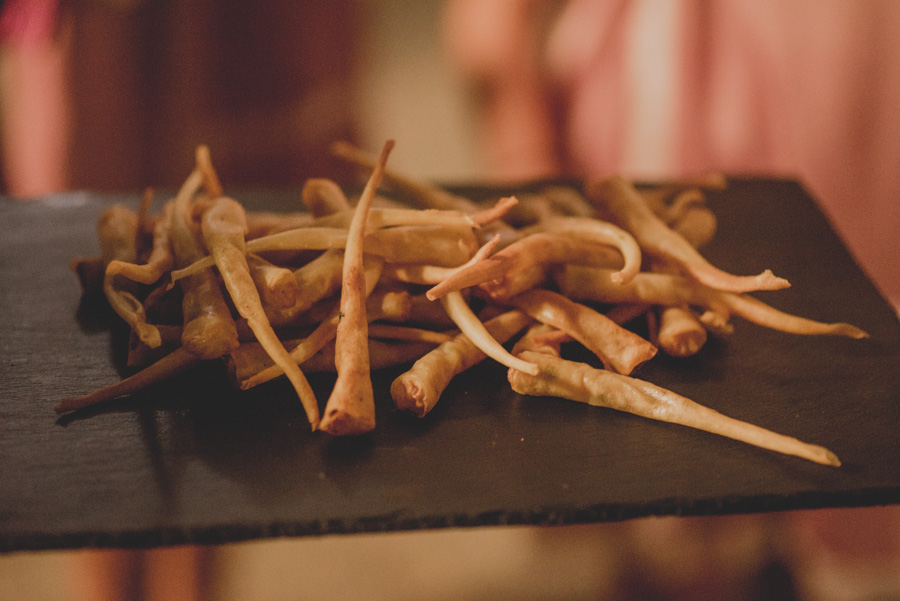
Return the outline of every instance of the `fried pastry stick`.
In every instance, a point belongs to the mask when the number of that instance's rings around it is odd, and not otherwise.
[[[106,269],[103,280],[102,288],[111,308],[127,323],[144,344],[152,348],[160,347],[161,338],[157,328],[148,323],[143,305],[136,295],[136,287],[135,283],[109,271],[108,266],[116,262],[134,263],[137,257],[138,217],[135,212],[121,205],[114,205],[102,213],[98,221],[98,230],[101,246],[101,257]]]
[[[708,339],[708,329],[686,305],[678,306],[657,306],[648,313],[648,318],[653,317],[651,341],[667,354],[674,357],[686,357],[694,355],[701,349]],[[715,216],[705,205],[705,197],[698,188],[691,188],[677,193],[667,209],[668,215],[666,223],[694,247],[698,249],[710,241],[715,234],[717,223]],[[650,261],[651,270],[663,273],[671,272],[671,265]]]
[[[537,367],[513,356],[493,337],[467,303],[460,291],[453,291],[442,297],[440,301],[445,310],[461,332],[484,354],[505,366],[514,368],[529,373],[537,373]]]
[[[762,326],[789,333],[809,335],[834,335],[860,339],[868,337],[867,333],[851,324],[843,323],[824,323],[782,312],[747,294],[738,294],[709,288],[688,277],[657,273],[642,272],[628,285],[612,285],[608,283],[608,270],[572,265],[567,265],[555,274],[555,280],[564,295],[577,300],[607,303],[634,303],[699,306],[724,315],[732,314]]]
[[[183,295],[182,308],[183,318],[182,345],[188,352],[202,359],[216,359],[234,350],[239,344],[237,331],[229,308],[225,300],[218,277],[212,270],[206,269],[189,276],[179,282]],[[170,214],[170,235],[176,267],[187,265],[206,254],[197,237],[197,231],[190,217],[192,199],[202,185],[203,175],[196,169],[189,175],[176,196],[173,209]]]
[[[122,260],[112,260],[106,268],[107,275],[120,275],[133,281],[149,285],[156,283],[163,275],[171,270],[174,264],[169,231],[171,223],[171,212],[174,208],[174,201],[169,201],[164,206],[160,217],[156,222],[153,229],[152,246],[149,256],[144,264],[139,264]]]
[[[295,305],[300,294],[299,284],[292,270],[272,264],[256,255],[247,255],[247,261],[251,277],[259,293],[263,305],[268,315],[275,311],[287,310]]]
[[[478,247],[478,241],[470,226],[439,224],[425,225],[400,225],[371,232],[364,237],[364,253],[379,255],[392,262],[409,262],[413,260],[425,264],[456,266],[468,260]],[[246,252],[257,254],[278,251],[343,249],[347,245],[348,229],[335,227],[311,227],[284,231],[247,241]],[[192,263],[171,273],[173,282],[213,266],[214,262],[210,256],[201,256]]]
[[[482,361],[487,357],[465,334],[459,334],[418,359],[410,369],[396,378],[392,383],[390,390],[392,398],[399,409],[411,412],[419,417],[424,417],[436,404],[452,378]],[[512,310],[497,316],[487,321],[484,325],[489,334],[500,343],[506,342],[530,323],[531,319],[520,311]]]
[[[619,175],[604,180],[590,183],[586,186],[586,195],[595,205],[602,216],[609,219],[633,235],[646,254],[678,264],[682,269],[700,282],[712,288],[734,292],[745,292],[757,290],[776,290],[789,286],[787,280],[774,276],[769,269],[756,276],[736,276],[720,270],[712,265],[689,243],[681,236],[669,228],[656,216],[633,186]]]
[[[135,393],[153,384],[160,382],[200,364],[203,361],[182,347],[175,350],[149,366],[134,374],[109,386],[92,392],[84,396],[64,399],[54,408],[55,412],[60,414],[84,408]]]
[[[337,327],[342,318],[339,305],[322,319],[311,333],[304,338],[295,340],[284,344],[289,348],[292,360],[300,366],[336,336]],[[367,301],[367,319],[400,319],[409,314],[409,294],[388,291],[371,295]],[[248,389],[283,375],[283,370],[278,365],[268,365],[257,371],[242,371],[240,377],[236,379],[241,389]],[[366,274],[367,284],[367,292],[372,286],[372,280],[377,278],[377,272],[373,272],[371,266],[367,266],[371,274]],[[239,357],[246,345],[243,345],[231,353],[233,357]]]
[[[428,183],[419,181],[386,168],[383,177],[385,184],[398,191],[413,202],[417,202],[421,208],[434,208],[444,210],[456,210],[466,212],[477,212],[477,206],[470,200],[438,188]],[[339,141],[332,144],[330,149],[333,155],[359,167],[373,169],[377,163],[377,157],[344,141]]]
[[[352,208],[347,198],[338,184],[330,179],[320,178],[309,178],[304,184],[301,194],[304,205],[314,217],[320,217],[348,210]]]
[[[551,325],[567,333],[595,354],[607,368],[623,374],[629,374],[641,364],[655,356],[657,349],[650,343],[639,336],[621,327],[604,315],[586,306],[573,301],[558,293],[544,289],[533,289],[504,301],[524,312],[539,322]],[[609,285],[613,287],[618,287],[617,283]]]
[[[454,274],[443,279],[426,293],[428,298],[436,299],[451,291],[478,285],[494,299],[502,300],[543,284],[548,277],[551,267],[561,263],[599,265],[610,267],[622,264],[622,256],[601,241],[561,232],[537,232],[524,236],[485,260],[459,270]],[[640,255],[639,250],[629,258],[630,266],[614,272],[616,279],[622,281],[623,273],[628,273],[627,278],[632,278],[640,267]]]
[[[536,377],[509,369],[508,376],[512,389],[521,394],[560,397],[596,406],[611,408],[656,420],[679,424],[713,433],[769,450],[802,458],[824,465],[840,466],[840,461],[834,453],[822,446],[805,443],[795,438],[785,436],[757,426],[731,418],[673,392],[643,381],[593,367],[587,364],[569,361],[544,352],[522,351],[522,358],[541,366],[541,371]]]
[[[315,395],[305,376],[281,343],[266,316],[246,259],[245,242],[246,223],[243,207],[231,198],[221,196],[215,200],[211,207],[202,215],[201,228],[206,245],[217,267],[237,311],[247,322],[257,339],[277,365],[283,369],[298,395],[313,429],[317,427],[319,420],[319,408]]]
[[[364,240],[368,213],[384,172],[388,157],[395,143],[390,139],[385,145],[355,209],[355,214],[351,223],[344,255],[340,304],[341,317],[337,327],[335,339],[335,364],[337,371],[337,378],[324,410],[320,429],[334,435],[354,435],[369,432],[375,428],[375,409],[370,370],[368,339],[368,322],[366,312],[366,280],[363,268]]]

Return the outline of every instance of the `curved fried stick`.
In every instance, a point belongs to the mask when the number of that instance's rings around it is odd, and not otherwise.
[[[109,271],[109,266],[117,261],[131,263],[137,259],[138,216],[134,211],[121,205],[114,205],[102,213],[98,221],[98,230],[101,246],[101,257],[106,267],[102,288],[110,306],[116,314],[120,316],[147,346],[154,348],[161,346],[161,337],[156,327],[148,323],[143,305],[135,295],[136,289],[134,283]]]
[[[536,232],[519,239],[492,256],[453,271],[426,292],[427,298],[435,300],[451,291],[478,285],[494,299],[502,300],[540,285],[547,279],[551,268],[560,263],[571,263],[610,266],[621,264],[621,256],[608,246],[563,233]]]
[[[606,367],[622,374],[629,374],[641,364],[654,357],[657,351],[653,345],[639,336],[621,327],[604,315],[584,305],[575,302],[553,291],[540,289],[535,289],[520,294],[507,300],[507,303],[523,311],[537,321],[551,325],[569,334],[601,359]],[[620,285],[611,284],[614,288]]]
[[[715,290],[699,283],[688,277],[656,273],[641,273],[629,284],[622,286],[608,284],[609,270],[571,265],[554,274],[562,293],[574,299],[608,303],[637,303],[671,305],[691,305],[705,307],[717,313],[730,313],[761,326],[789,333],[808,335],[834,335],[860,339],[868,337],[867,333],[851,324],[843,323],[824,323],[782,312],[749,295]]]
[[[488,259],[501,240],[500,234],[495,234],[475,253],[469,261],[457,267],[446,267],[434,265],[408,264],[393,263],[386,265],[384,275],[388,278],[407,283],[422,284],[436,284],[453,277],[458,273]],[[428,300],[437,300],[429,298]]]
[[[337,370],[337,379],[326,405],[321,425],[322,430],[335,435],[355,435],[371,431],[375,425],[375,411],[368,351],[368,325],[365,298],[366,280],[363,268],[364,240],[368,212],[382,177],[388,157],[395,143],[390,139],[384,147],[356,207],[347,240],[344,257],[340,306],[341,318],[337,326],[335,341],[335,363]]]
[[[409,262],[413,260],[421,263],[448,266],[456,266],[468,260],[478,248],[478,240],[469,226],[427,225],[412,226],[398,226],[367,233],[364,239],[364,251],[368,254],[377,254],[392,262]],[[261,253],[276,251],[343,249],[347,244],[348,230],[341,228],[310,227],[284,231],[247,241],[246,250],[251,253]],[[173,282],[209,268],[215,263],[211,257],[206,256],[170,273]]]
[[[238,313],[245,319],[256,337],[272,358],[284,371],[298,395],[313,429],[317,427],[319,420],[318,404],[313,391],[306,378],[279,340],[265,314],[259,294],[251,277],[245,254],[245,239],[246,224],[243,207],[232,199],[221,195],[203,215],[201,226],[204,239]]]
[[[215,359],[230,352],[239,345],[238,336],[230,310],[225,301],[217,275],[212,270],[204,269],[179,282],[183,295],[182,308],[184,328],[182,334],[182,346],[191,353],[203,359]],[[190,218],[192,199],[202,184],[203,175],[196,170],[189,175],[176,196],[173,209],[170,214],[170,232],[173,252],[176,267],[192,263],[205,254],[196,235],[196,229]]]
[[[146,368],[124,379],[109,386],[80,397],[64,399],[53,409],[58,413],[63,413],[83,408],[132,394],[151,385],[169,378],[201,363],[201,360],[181,347]]]
[[[459,334],[418,359],[411,368],[393,381],[390,389],[393,400],[399,409],[411,412],[419,417],[423,417],[435,406],[446,387],[455,376],[470,368],[487,357],[465,334]],[[505,342],[530,323],[531,319],[519,311],[509,311],[487,321],[484,326],[491,337],[501,343]]]
[[[309,178],[305,183],[302,189],[301,196],[305,206],[314,217],[319,217],[349,210],[352,208],[347,198],[338,184],[330,179],[320,178]]]
[[[520,394],[560,397],[596,406],[611,408],[656,420],[679,424],[727,437],[769,450],[802,458],[825,465],[840,466],[840,462],[835,454],[822,446],[809,444],[724,415],[673,392],[643,381],[539,352],[526,351],[521,354],[523,358],[542,367],[539,375],[533,376],[510,370],[508,376],[512,388]]]
[[[477,206],[470,200],[446,191],[430,184],[399,173],[390,169],[385,169],[383,175],[384,183],[405,195],[412,201],[419,203],[421,208],[432,208],[446,210],[456,210],[466,212],[474,212],[478,210]],[[374,169],[378,160],[376,156],[362,150],[345,141],[339,141],[332,144],[330,150],[333,155],[352,164],[369,169]]]
[[[619,175],[589,184],[586,188],[586,194],[602,214],[615,222],[633,235],[646,253],[664,260],[673,261],[698,281],[712,288],[734,292],[746,292],[756,290],[776,290],[790,286],[787,280],[774,276],[769,269],[756,276],[736,276],[720,270],[712,265],[689,243],[681,236],[669,228],[656,216],[633,186]]]
[[[149,285],[156,283],[163,275],[171,270],[174,264],[169,231],[171,223],[171,212],[174,208],[174,202],[170,201],[164,205],[161,217],[157,221],[153,230],[152,248],[146,263],[141,264],[120,260],[112,260],[107,267],[106,273],[110,275],[120,275],[133,281]]]
[[[444,296],[440,300],[445,310],[462,333],[482,352],[503,365],[529,373],[536,373],[538,368],[513,356],[492,336],[479,319],[472,311],[459,291],[453,291]]]

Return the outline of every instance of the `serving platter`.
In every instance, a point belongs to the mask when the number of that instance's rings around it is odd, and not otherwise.
[[[454,381],[432,413],[421,419],[396,411],[387,389],[400,368],[375,374],[377,428],[368,436],[342,439],[311,431],[290,384],[278,380],[243,393],[230,388],[217,361],[133,396],[61,418],[52,411],[58,400],[110,384],[130,372],[123,366],[127,336],[102,299],[83,296],[68,262],[75,257],[97,255],[96,218],[114,201],[138,206],[138,195],[114,196],[75,192],[24,203],[0,200],[0,551],[94,547],[144,547],[188,543],[210,544],[273,537],[513,524],[568,524],[620,520],[650,515],[704,515],[898,503],[900,495],[900,321],[864,274],[802,185],[788,180],[733,178],[725,190],[710,192],[707,201],[719,219],[719,233],[703,253],[719,268],[747,275],[769,268],[792,282],[792,288],[754,295],[779,309],[818,320],[850,322],[872,334],[865,340],[797,336],[771,331],[735,318],[733,335],[711,341],[690,359],[654,358],[635,374],[728,415],[832,449],[844,462],[840,468],[826,467],[690,429],[556,399],[519,396],[509,389],[504,368],[488,360]],[[250,209],[291,210],[299,205],[298,191],[257,190],[233,195]],[[479,201],[541,186],[543,181],[520,186],[466,186],[459,189]],[[334,377],[311,376],[318,398],[325,399]]]

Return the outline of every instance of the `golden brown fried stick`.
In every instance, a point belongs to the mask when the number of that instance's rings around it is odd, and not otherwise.
[[[444,277],[426,293],[429,299],[436,299],[451,291],[478,285],[494,299],[502,300],[543,284],[548,279],[551,268],[561,263],[574,263],[612,267],[622,264],[622,256],[609,247],[594,241],[563,233],[536,232],[522,237],[494,255],[476,263],[455,270]]]
[[[341,318],[337,326],[335,341],[335,363],[337,370],[337,380],[327,402],[321,424],[322,430],[334,435],[356,435],[371,431],[375,426],[375,410],[368,351],[368,323],[366,313],[366,280],[363,268],[364,240],[368,212],[383,175],[388,157],[395,143],[390,139],[385,145],[355,209],[355,214],[350,226],[344,257],[340,306]]]
[[[656,348],[650,343],[639,336],[621,327],[604,315],[584,305],[575,302],[553,291],[541,289],[535,289],[520,294],[509,299],[505,302],[523,311],[537,321],[553,326],[569,334],[596,355],[607,368],[623,374],[629,374],[641,364],[655,356]]]
[[[315,395],[306,378],[279,340],[265,314],[260,297],[250,273],[245,254],[245,240],[246,224],[244,211],[240,204],[228,197],[220,196],[203,215],[201,226],[203,237],[237,311],[247,322],[257,339],[277,365],[284,371],[298,395],[313,429],[317,427],[319,420],[319,409]]]
[[[109,263],[106,273],[112,275],[119,275],[134,281],[149,285],[157,282],[163,275],[171,270],[174,264],[169,231],[171,223],[171,212],[174,208],[174,202],[170,201],[164,205],[163,210],[153,229],[152,247],[149,256],[144,264],[138,264],[121,260],[114,260]]]
[[[833,335],[854,338],[866,338],[868,334],[856,327],[845,323],[824,323],[785,313],[774,308],[751,296],[716,290],[703,285],[688,277],[656,273],[641,273],[628,285],[611,285],[604,281],[610,270],[570,265],[555,273],[555,279],[562,293],[569,297],[577,300],[610,303],[638,303],[668,305],[687,305],[703,307],[717,314],[732,314],[762,326],[789,333],[809,335]]]
[[[397,407],[402,410],[409,411],[420,417],[426,415],[437,403],[442,393],[453,377],[475,365],[487,357],[465,334],[460,334],[443,343],[432,351],[418,359],[410,369],[396,378],[391,385],[391,394]],[[509,311],[486,321],[485,327],[491,336],[499,342],[505,342],[528,325],[532,321],[520,311]]]
[[[490,238],[465,264],[455,267],[448,267],[433,265],[398,263],[391,263],[385,266],[384,278],[407,283],[427,285],[428,284],[435,285],[455,276],[459,272],[463,271],[478,263],[487,260],[500,241],[501,235],[497,234]]]
[[[471,200],[451,193],[430,184],[399,173],[390,169],[385,169],[383,176],[384,183],[402,194],[412,202],[417,204],[422,208],[432,208],[444,210],[456,210],[466,212],[475,212],[478,208]],[[331,144],[331,151],[333,155],[352,164],[368,169],[376,168],[378,157],[360,149],[347,142],[339,141]]]
[[[630,183],[619,175],[586,185],[586,195],[595,205],[602,216],[611,220],[634,236],[646,254],[675,263],[697,280],[713,288],[735,292],[744,292],[756,290],[776,290],[789,286],[788,281],[773,275],[769,269],[756,276],[736,276],[725,272],[713,266],[682,237],[666,226],[650,209],[641,196]]]
[[[151,385],[169,378],[199,364],[201,360],[184,349],[179,348],[148,367],[118,382],[84,396],[62,400],[54,409],[58,413],[63,413],[79,409],[132,394]]]
[[[320,178],[309,178],[305,183],[301,192],[304,205],[314,217],[320,217],[352,209],[350,203],[338,184],[330,179]]]
[[[259,293],[263,305],[268,316],[272,313],[288,309],[294,306],[300,293],[298,282],[292,270],[275,265],[255,255],[248,255],[246,258],[251,277]]]
[[[143,305],[136,295],[137,288],[135,283],[109,271],[109,266],[115,262],[134,263],[137,258],[138,214],[123,205],[113,205],[102,213],[98,221],[98,231],[101,247],[101,257],[106,268],[103,280],[102,288],[111,308],[123,319],[145,344],[152,348],[160,347],[161,341],[160,335],[156,327],[148,323]]]
[[[508,377],[511,385],[516,392],[535,396],[554,396],[601,407],[606,407],[661,421],[679,424],[713,433],[777,452],[792,455],[825,465],[840,466],[840,462],[835,454],[823,447],[806,443],[724,415],[673,392],[643,381],[539,352],[523,351],[522,357],[542,367],[540,374],[535,376],[509,370]]]
[[[179,282],[183,295],[182,308],[184,328],[182,334],[182,345],[189,352],[203,359],[215,359],[230,352],[238,346],[238,336],[230,310],[225,301],[218,277],[211,269],[205,269],[185,278]],[[192,200],[202,184],[203,175],[196,170],[189,175],[176,196],[173,210],[170,214],[170,235],[176,267],[187,266],[203,256],[205,252],[197,236],[199,232],[190,218]]]
[[[505,366],[514,368],[529,373],[536,373],[537,368],[510,354],[490,333],[482,322],[473,312],[459,291],[453,291],[439,299],[442,305],[459,330],[484,354]]]
[[[379,255],[392,262],[416,262],[448,266],[455,266],[467,261],[478,248],[478,239],[469,226],[453,225],[432,225],[400,226],[381,229],[367,234],[364,239],[364,253]],[[247,253],[261,253],[280,251],[342,249],[347,245],[348,229],[331,227],[309,227],[280,232],[248,241],[246,245]],[[171,277],[174,281],[209,268],[213,265],[212,257],[202,256],[192,263],[172,272]]]
[[[296,364],[302,365],[335,338],[337,326],[341,319],[339,304],[324,317],[320,319],[315,329],[304,338],[292,339],[285,343],[286,348],[290,348],[291,358]],[[367,300],[367,319],[371,321],[382,319],[404,321],[409,314],[410,306],[408,292],[380,291],[371,295]],[[240,366],[248,364],[241,356],[245,351],[252,351],[252,345],[243,344],[231,354],[234,365],[235,381],[240,388],[246,390],[283,375],[281,368],[271,362],[253,371]],[[377,280],[377,273],[367,266],[367,289],[374,285],[371,280]]]

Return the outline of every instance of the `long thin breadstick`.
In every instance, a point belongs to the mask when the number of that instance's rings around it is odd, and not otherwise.
[[[443,343],[432,351],[418,359],[410,369],[396,378],[391,385],[392,398],[399,409],[411,412],[419,417],[423,417],[434,408],[445,388],[455,376],[470,368],[487,357],[465,334],[460,334]],[[521,311],[509,311],[486,321],[485,327],[489,334],[499,342],[504,342],[528,325],[531,320]]]
[[[54,409],[58,413],[66,413],[135,393],[153,384],[160,382],[200,364],[203,361],[181,347],[166,356],[135,374],[106,387],[80,397],[68,398],[61,401]]]
[[[208,248],[213,257],[237,311],[246,321],[256,337],[276,364],[283,369],[298,395],[313,429],[317,426],[319,419],[318,404],[314,393],[305,376],[279,340],[266,316],[246,260],[244,235],[246,231],[245,215],[241,206],[235,201],[226,197],[219,197],[205,213],[202,220],[202,232]]]
[[[713,266],[685,239],[665,225],[651,210],[633,185],[620,176],[614,176],[605,180],[591,183],[586,187],[586,194],[595,205],[603,216],[610,219],[632,234],[646,253],[665,260],[674,261],[699,281],[713,288],[735,292],[745,292],[757,290],[776,290],[790,286],[786,279],[774,276],[769,269],[756,276],[735,276]]]
[[[472,311],[459,291],[453,291],[439,299],[445,310],[463,334],[465,334],[472,343],[487,356],[508,367],[533,374],[537,374],[537,367],[510,354],[490,333],[485,326]]]
[[[359,200],[351,223],[344,255],[342,288],[340,301],[341,319],[337,327],[335,342],[335,365],[337,369],[337,379],[325,408],[320,429],[334,435],[354,435],[368,432],[375,428],[375,407],[370,372],[365,295],[366,282],[363,267],[364,239],[368,212],[382,177],[388,157],[395,143],[390,139],[385,145]]]
[[[792,455],[825,465],[840,466],[840,461],[834,453],[823,447],[806,443],[724,415],[673,392],[639,380],[539,352],[523,351],[521,357],[541,367],[540,375],[534,376],[510,370],[508,375],[511,386],[517,393],[538,396],[555,396],[602,407],[612,408],[657,420],[680,424],[727,437],[781,453]]]
[[[650,343],[639,336],[621,327],[602,314],[584,305],[575,302],[553,291],[541,289],[535,289],[520,294],[506,301],[529,315],[537,321],[551,325],[566,332],[594,353],[608,368],[623,374],[629,374],[641,364],[655,356],[657,349]]]
[[[851,324],[843,323],[824,323],[780,311],[747,294],[738,294],[711,289],[687,277],[656,273],[641,273],[631,283],[621,286],[608,284],[608,270],[571,265],[556,274],[556,281],[562,293],[573,299],[609,303],[639,303],[669,305],[698,305],[719,313],[730,313],[762,326],[789,333],[808,335],[835,335],[859,339],[868,337],[867,333]]]
[[[238,335],[230,310],[225,301],[217,275],[207,268],[179,282],[183,295],[182,308],[184,328],[182,334],[182,344],[185,349],[202,359],[214,359],[229,353],[239,345]],[[170,235],[176,267],[187,265],[196,260],[204,253],[195,228],[190,218],[192,199],[202,185],[203,175],[195,169],[188,177],[177,194],[170,215]]]

